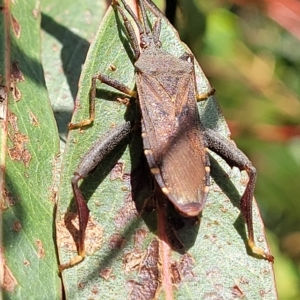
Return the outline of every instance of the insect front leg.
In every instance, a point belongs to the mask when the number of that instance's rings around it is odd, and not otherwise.
[[[97,140],[94,144],[84,156],[80,162],[77,168],[71,181],[75,204],[78,214],[79,228],[78,255],[72,259],[67,263],[60,266],[60,270],[64,270],[77,264],[83,260],[85,255],[85,248],[84,244],[86,227],[88,222],[89,212],[86,202],[78,185],[79,181],[85,178],[99,165],[106,155],[107,155],[122,141],[129,136],[133,125],[129,122],[118,126],[111,130],[103,137]]]
[[[70,130],[84,127],[90,124],[94,121],[95,115],[95,110],[96,88],[97,90],[96,84],[97,80],[101,81],[101,82],[110,86],[132,97],[136,98],[136,92],[128,87],[122,83],[103,74],[100,73],[93,76],[92,79],[89,98],[90,101],[89,106],[89,118],[79,121],[81,122],[73,123],[69,123],[68,127]]]
[[[244,170],[248,173],[249,181],[240,202],[241,211],[246,223],[248,231],[248,242],[249,246],[254,253],[259,255],[272,262],[273,262],[274,258],[270,253],[256,246],[254,240],[253,220],[252,213],[252,201],[253,201],[256,178],[257,177],[255,168],[245,154],[232,143],[225,138],[220,135],[216,132],[210,129],[205,129],[205,138],[209,148],[217,154],[221,156],[230,166],[237,166],[240,170]]]

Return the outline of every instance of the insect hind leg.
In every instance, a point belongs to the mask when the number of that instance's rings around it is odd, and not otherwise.
[[[256,246],[254,240],[253,218],[252,215],[252,203],[254,195],[254,191],[256,179],[256,170],[246,155],[231,142],[216,132],[212,130],[207,128],[205,131],[205,139],[209,148],[224,159],[231,167],[236,166],[241,170],[245,170],[248,174],[249,180],[244,193],[241,198],[240,203],[241,212],[244,218],[248,231],[248,244],[252,251],[254,253],[272,262],[273,262],[274,258],[271,254],[263,249]]]

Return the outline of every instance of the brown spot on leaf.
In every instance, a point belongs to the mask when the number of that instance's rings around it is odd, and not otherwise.
[[[38,8],[34,8],[32,11],[32,14],[35,19],[37,19],[38,18],[40,14],[40,10]]]
[[[17,86],[18,81],[19,82],[23,82],[25,80],[23,75],[18,66],[18,64],[17,62],[13,62],[11,68],[11,82],[10,87],[12,94],[13,97],[15,101],[19,101],[21,98],[21,93]]]
[[[26,149],[24,149],[22,153],[22,154],[21,158],[26,167],[30,166],[29,165],[30,159],[31,161],[31,156],[30,152]],[[26,142],[30,140],[26,137]],[[24,136],[22,135],[21,141],[25,136]],[[29,177],[28,175],[27,177]]]
[[[18,20],[12,15],[11,16],[11,22],[14,33],[17,39],[19,39],[21,34],[21,26]]]
[[[221,284],[214,284],[214,288],[219,294],[223,294],[222,293],[224,289],[224,286]]]
[[[60,153],[56,155],[52,161],[52,177],[51,184],[49,188],[50,193],[50,197],[49,198],[53,204],[56,204],[57,200],[57,195],[60,177],[61,169],[61,157]]]
[[[21,225],[20,221],[15,221],[13,224],[13,230],[17,232],[18,232],[22,229],[22,225]]]
[[[12,113],[13,112],[8,112],[8,121],[9,125],[8,134],[10,140],[12,144],[12,146],[8,148],[8,153],[11,159],[17,161],[23,162],[26,167],[28,167],[31,159],[31,155],[29,151],[26,149],[26,145],[29,141],[29,138],[25,135],[19,132],[17,124],[17,116]]]
[[[29,266],[30,264],[31,263],[27,260],[24,260],[23,263],[25,266]]]
[[[52,48],[53,51],[56,52],[60,49],[57,43],[53,43]],[[76,108],[80,107],[80,104],[78,102],[77,97],[76,99],[75,102],[76,100],[75,105],[78,107]]]
[[[249,280],[246,278],[242,276],[239,281],[241,284],[249,284]]]
[[[126,243],[126,239],[120,234],[116,233],[114,234],[110,237],[108,242],[109,246],[113,249],[119,249],[123,248]]]
[[[180,257],[179,270],[183,278],[190,280],[195,278],[195,274],[193,272],[193,266],[195,263],[191,255],[187,253]]]
[[[249,177],[245,174],[243,172],[240,180],[241,186],[242,184],[245,188],[246,187],[249,181]]]
[[[210,270],[206,272],[206,275],[209,280],[213,281],[219,278],[221,273],[219,269],[215,267]]]
[[[259,272],[263,275],[267,275],[271,272],[270,271],[268,268],[264,268]]]
[[[112,273],[112,268],[103,268],[105,269],[101,269],[99,275],[101,277],[106,280],[109,280],[111,278],[115,278],[114,274],[113,276]]]
[[[17,161],[22,161],[27,168],[31,159],[31,155],[27,149],[25,147],[26,143],[30,142],[29,141],[28,137],[18,132],[17,132],[12,136],[10,136],[11,140],[12,141],[14,146],[10,148],[8,148],[8,153],[11,159]]]
[[[261,297],[263,297],[267,295],[267,294],[271,292],[271,290],[266,291],[264,290],[260,290],[260,292],[259,292]]]
[[[141,248],[142,244],[148,233],[147,229],[141,228],[137,230],[134,236],[134,247],[137,249]]]
[[[14,113],[10,112],[8,112],[8,121],[12,131],[14,132],[18,132],[19,131],[17,123],[17,119],[18,119],[16,115]]]
[[[93,286],[91,291],[92,293],[92,294],[96,295],[100,292],[99,291],[97,286]]]
[[[113,168],[110,173],[110,180],[114,180],[118,179],[122,180],[123,178],[123,176],[125,168],[125,164],[122,162],[117,162],[115,166]]]
[[[4,249],[0,248],[0,260],[1,270],[3,278],[1,278],[1,289],[2,289],[9,292],[13,292],[15,288],[18,284],[16,279],[13,275],[11,271],[7,265],[5,259],[4,260],[3,250]]]
[[[170,268],[171,278],[172,284],[178,285],[181,281],[181,278],[180,273],[178,269],[177,263],[171,263]]]
[[[131,174],[129,173],[124,173],[122,179],[125,183],[128,188],[128,190],[131,190]]]
[[[45,250],[41,241],[42,240],[37,239],[35,242],[35,243],[37,247],[37,253],[39,258],[42,259],[45,257]]]
[[[139,270],[141,264],[145,257],[146,253],[141,251],[135,250],[132,251],[127,253],[126,253],[123,258],[123,268],[127,274],[135,270]]]
[[[2,204],[1,210],[2,208],[2,210],[6,209],[11,206],[14,206],[16,202],[12,195],[7,188],[4,188],[3,194],[4,202]]]
[[[127,192],[129,193],[126,193],[123,205],[117,213],[114,219],[116,227],[119,228],[124,228],[125,225],[131,220],[138,216],[138,212],[137,212],[135,204],[133,200],[132,201],[132,196],[131,192]]]
[[[116,100],[121,104],[126,106],[126,107],[130,105],[130,99],[126,97],[124,98],[119,98],[119,96]]]
[[[180,262],[175,262],[171,263],[170,268],[170,272],[172,277],[171,279],[173,284],[177,285],[183,280],[187,281],[191,281],[195,279],[195,275],[193,271],[193,266],[195,263],[191,255],[187,253],[183,255],[182,255],[179,261]]]
[[[159,258],[159,243],[157,239],[154,239],[149,246],[145,252],[144,257],[140,260],[138,270],[139,268],[138,281],[132,280],[127,282],[130,286],[131,290],[128,299],[142,299],[149,300],[155,299],[157,292],[158,292],[161,280],[161,266]]]
[[[236,285],[234,286],[233,286],[231,290],[232,292],[233,297],[236,298],[243,299],[245,296],[241,289]]]
[[[19,68],[18,63],[19,62],[15,61],[13,63],[12,61],[11,72],[11,79],[15,82],[23,82],[25,80],[23,75]]]
[[[213,292],[209,293],[205,293],[203,299],[206,300],[224,300],[224,298],[216,293],[217,292]]]
[[[85,285],[85,284],[81,282],[81,283],[78,284],[78,288],[82,290],[84,289]]]
[[[7,100],[8,92],[6,86],[0,85],[0,120],[3,120],[5,117],[5,111],[6,111],[5,107],[7,104]],[[1,77],[0,79],[0,84],[1,82]]]
[[[211,226],[215,225],[215,221],[211,221],[207,223],[207,227],[211,227]]]
[[[30,111],[29,114],[30,121],[32,125],[38,127],[39,125],[39,123],[36,116]]]
[[[224,205],[221,209],[222,212],[225,213],[228,211],[228,208],[225,208]]]
[[[264,237],[261,235],[260,234],[257,238],[258,242],[263,242],[264,241]]]
[[[70,212],[67,212],[61,220],[57,224],[57,236],[58,246],[62,248],[66,248],[68,251],[72,251],[77,252],[77,246],[79,238],[78,223],[78,215]],[[88,222],[85,234],[85,249],[87,254],[91,255],[97,250],[101,248],[103,241],[103,228],[100,226],[98,224],[93,217],[90,216]]]
[[[16,102],[20,100],[22,95],[20,91],[17,87],[15,83],[11,82],[11,89],[12,95],[14,99]]]

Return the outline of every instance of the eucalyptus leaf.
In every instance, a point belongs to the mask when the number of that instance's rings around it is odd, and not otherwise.
[[[2,63],[0,65],[1,85],[5,86],[10,93],[8,98],[7,119],[1,119],[1,152],[2,164],[1,169],[2,175],[5,179],[5,186],[1,193],[4,197],[2,204],[3,208],[2,217],[3,234],[1,247],[4,272],[3,299],[59,299],[61,295],[61,280],[59,279],[55,244],[53,236],[53,215],[56,199],[55,170],[59,148],[59,141],[57,129],[48,97],[40,55],[41,50],[40,29],[40,8],[34,0],[12,2],[8,11],[1,11],[1,38],[9,35],[10,39],[2,39],[0,54]],[[3,160],[5,152],[7,158]]]
[[[247,175],[235,168],[231,169],[220,157],[211,152],[212,184],[207,202],[199,222],[196,218],[186,219],[176,214],[172,208],[151,210],[151,193],[153,189],[153,182],[144,161],[140,137],[136,133],[131,141],[120,146],[80,185],[91,212],[86,234],[86,256],[84,261],[73,267],[63,271],[62,275],[67,299],[83,299],[96,298],[117,299],[167,299],[232,299],[236,298],[251,299],[277,299],[272,266],[269,262],[252,255],[247,245],[247,236],[244,221],[240,214],[239,201],[247,181]],[[104,84],[97,83],[96,119],[92,125],[81,130],[74,130],[69,133],[63,164],[56,223],[57,229],[57,241],[60,261],[62,265],[76,255],[76,216],[71,186],[71,178],[81,158],[96,140],[112,128],[128,119],[139,117],[134,100],[126,107],[116,99],[126,97]],[[85,119],[89,113],[89,94],[92,76],[100,72],[118,80],[133,89],[135,82],[132,51],[120,16],[110,8],[104,18],[97,35],[89,50],[81,78],[73,122]],[[217,131],[226,137],[230,134],[214,95],[207,100],[199,104],[199,111],[204,125]],[[188,50],[169,23],[163,17],[161,35],[162,48],[174,55],[179,56]],[[256,242],[259,247],[268,249],[259,212],[254,202],[253,215]],[[197,87],[200,92],[210,91],[209,82],[196,62]],[[170,250],[161,233],[161,226],[169,225],[169,236],[173,237],[171,244],[175,250]],[[149,13],[149,18],[153,23],[153,16]],[[157,199],[164,198],[158,193]]]

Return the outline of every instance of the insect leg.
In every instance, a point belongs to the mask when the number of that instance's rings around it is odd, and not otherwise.
[[[268,252],[256,246],[254,240],[253,220],[252,213],[252,204],[254,193],[256,178],[256,170],[246,155],[231,142],[214,131],[210,129],[205,129],[205,139],[209,148],[213,151],[219,155],[231,166],[237,166],[240,170],[244,170],[248,173],[249,181],[240,202],[241,212],[245,220],[247,226],[248,232],[248,242],[249,246],[254,253],[259,255],[270,261],[274,261],[274,257]]]
[[[216,92],[214,88],[210,88],[212,89],[206,93],[201,94],[197,94],[196,98],[198,103],[200,101],[206,100],[211,96],[215,94],[215,92]]]
[[[90,98],[89,109],[90,109],[89,114],[89,118],[79,121],[81,122],[75,123],[69,123],[68,127],[71,131],[71,129],[81,128],[90,124],[94,121],[95,115],[95,110],[96,88],[96,81],[98,80],[132,97],[136,97],[136,92],[118,81],[111,78],[105,75],[101,74],[97,74],[92,77],[92,81],[90,91],[89,100]]]
[[[198,92],[196,87],[196,98],[197,102],[202,101],[207,99],[211,96],[215,94],[215,89],[213,88],[211,88],[208,92],[200,94]],[[181,59],[185,61],[189,61],[190,62],[194,65],[194,55],[190,53],[186,52],[184,52],[184,54],[179,57]],[[194,74],[195,80],[196,82],[196,75],[194,70]]]
[[[86,178],[95,167],[100,164],[104,157],[110,153],[114,148],[130,134],[132,126],[130,122],[127,122],[123,124],[118,126],[111,130],[103,137],[97,140],[94,144],[84,156],[80,162],[73,176],[71,181],[73,192],[76,209],[78,213],[79,225],[78,255],[72,259],[67,263],[59,266],[61,271],[65,269],[73,266],[77,264],[83,260],[85,255],[85,248],[84,244],[85,236],[85,231],[87,226],[89,214],[89,210],[87,206],[86,202],[78,185],[78,182],[82,179]]]

